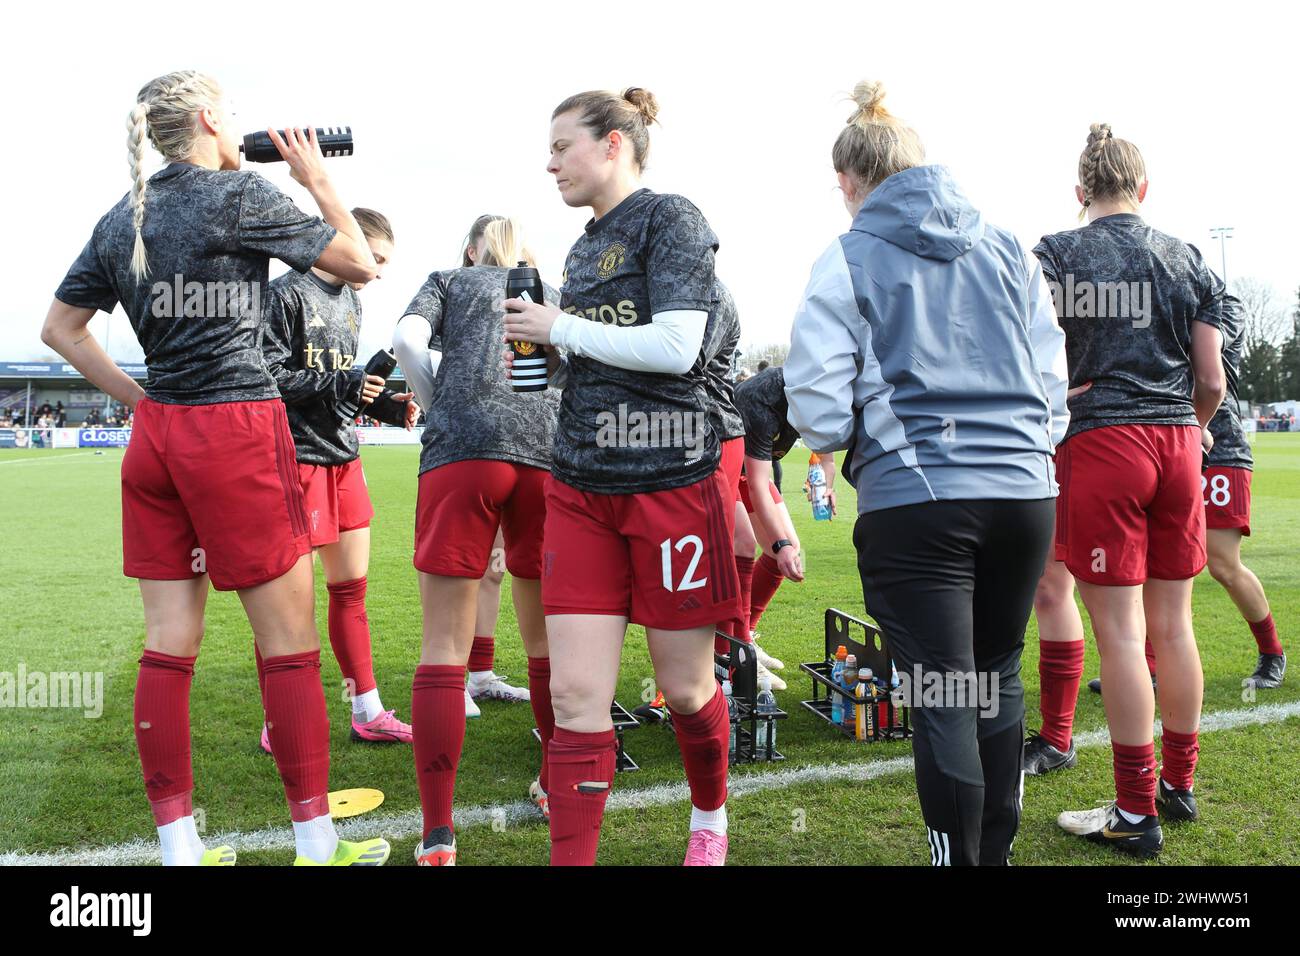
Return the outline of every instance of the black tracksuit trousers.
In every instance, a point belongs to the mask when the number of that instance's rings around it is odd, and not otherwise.
[[[854,536],[866,607],[886,636],[905,689],[911,686],[915,770],[921,809],[928,831],[932,862],[938,865],[1006,865],[1020,818],[1025,711],[1020,666],[1025,629],[1054,529],[1054,500],[989,500],[929,502],[864,513],[857,520]],[[970,676],[993,693],[982,709],[972,693],[945,693],[939,706],[926,706],[921,699],[923,686],[936,686],[943,675]]]

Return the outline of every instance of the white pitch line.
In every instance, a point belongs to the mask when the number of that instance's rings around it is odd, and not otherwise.
[[[913,771],[913,760],[910,756],[863,763],[837,763],[733,775],[728,780],[729,797],[741,797],[805,784],[847,781],[860,782]],[[11,852],[0,854],[0,866],[53,866],[140,865],[158,863],[159,851],[156,839],[138,839],[111,846],[35,853]],[[392,841],[421,836],[422,816],[418,808],[398,813],[356,817],[335,822],[340,838],[359,839],[381,836]],[[1300,701],[1206,714],[1201,720],[1201,734],[1278,723],[1300,714]],[[469,808],[454,812],[455,827],[460,830],[487,825],[498,829],[528,821],[541,823],[536,809],[529,800]],[[607,812],[656,807],[688,802],[690,791],[684,782],[638,789],[614,790],[608,799]],[[208,847],[229,844],[239,852],[287,850],[295,846],[291,827],[271,827],[248,832],[220,832],[204,836]],[[1110,743],[1106,729],[1078,735],[1075,739],[1077,749],[1099,747]]]
[[[92,451],[76,452],[64,455],[52,456],[46,456],[35,458],[7,458],[0,461],[0,465],[49,463],[66,461],[76,459],[81,459],[96,454]]]

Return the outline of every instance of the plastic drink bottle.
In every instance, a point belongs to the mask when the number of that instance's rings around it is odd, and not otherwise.
[[[546,348],[539,344],[523,341],[513,341],[509,343],[513,354],[511,377],[513,391],[518,392],[529,392],[544,391],[548,384]],[[538,303],[544,303],[544,288],[538,270],[530,266],[524,260],[507,272],[505,298],[510,299],[521,299]]]
[[[831,520],[831,511],[827,491],[825,472],[819,460],[814,459],[810,464],[807,479],[811,495],[814,521]]]
[[[831,683],[836,687],[841,687],[845,662],[847,655],[847,648],[843,645],[839,645],[836,652],[834,661],[831,668],[830,677]],[[843,720],[843,697],[831,690],[831,721],[839,725]]]

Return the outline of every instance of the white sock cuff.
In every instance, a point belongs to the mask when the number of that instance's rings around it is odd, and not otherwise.
[[[691,831],[706,829],[720,835],[726,835],[728,827],[728,822],[725,804],[714,811],[705,811],[692,806],[690,826]]]

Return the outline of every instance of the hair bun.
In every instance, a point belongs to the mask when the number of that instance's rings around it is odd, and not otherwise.
[[[879,81],[868,81],[864,80],[857,83],[851,97],[858,107],[858,111],[847,121],[851,123],[863,119],[869,120],[885,112],[881,104],[885,96],[885,85]]]
[[[1106,123],[1094,123],[1090,125],[1090,130],[1088,138],[1088,145],[1092,145],[1099,142],[1103,142],[1113,138],[1113,133],[1110,124]]]
[[[621,96],[636,108],[647,126],[655,122],[659,110],[659,106],[655,97],[650,91],[639,87],[633,87],[625,89]]]

